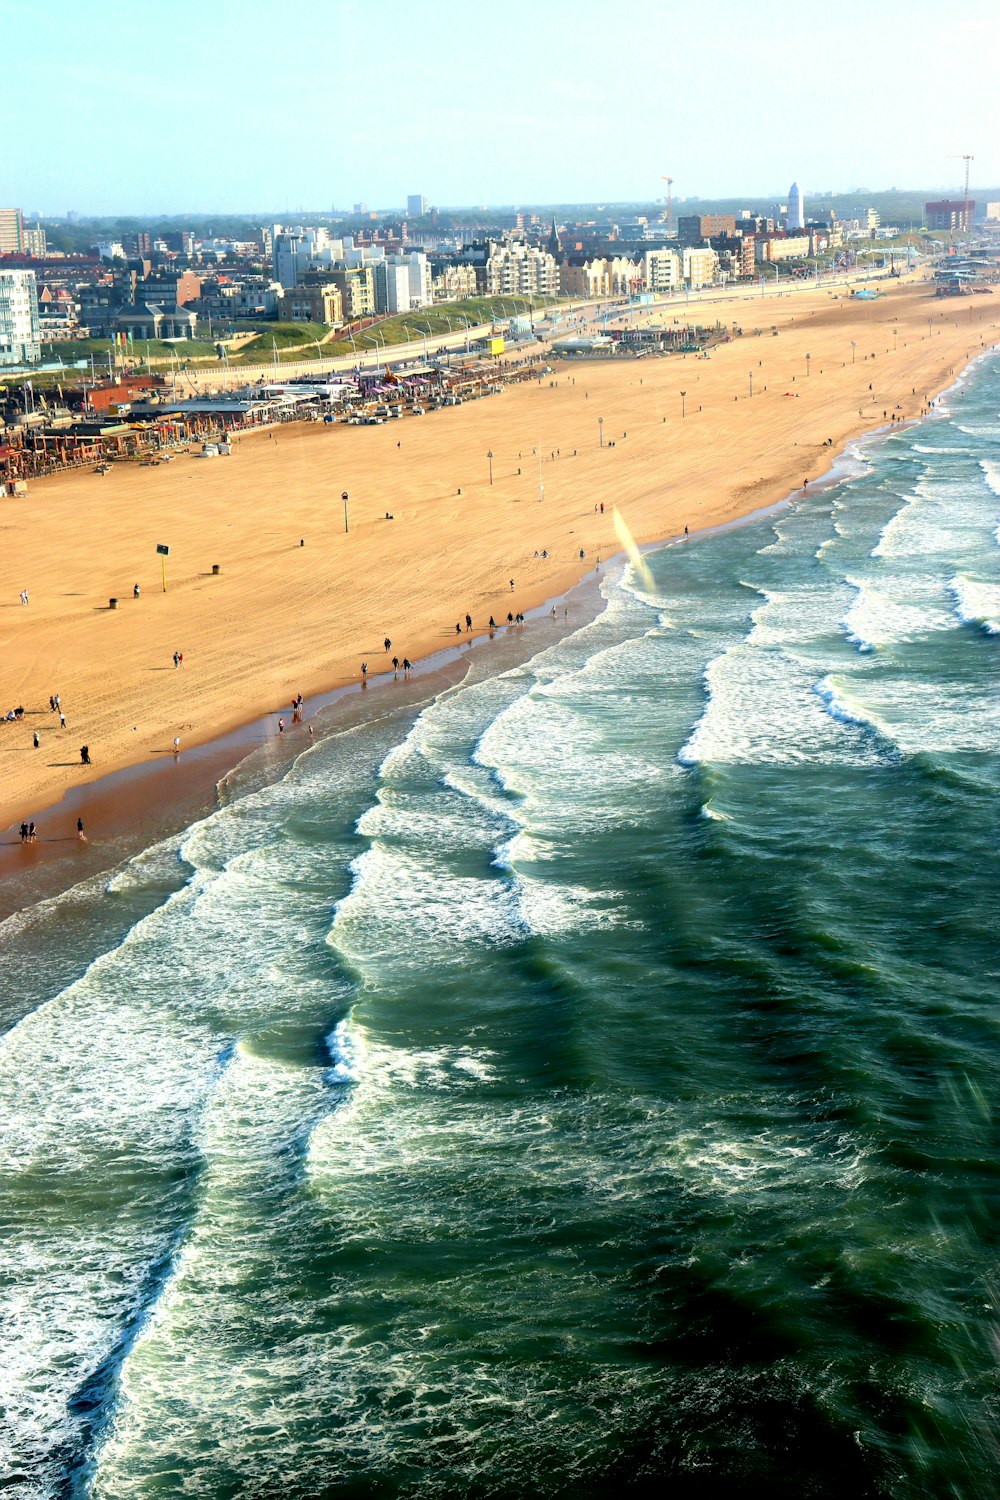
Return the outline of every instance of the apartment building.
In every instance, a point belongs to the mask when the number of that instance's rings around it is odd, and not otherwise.
[[[24,252],[24,228],[21,210],[14,208],[0,208],[0,255],[7,254],[18,254]]]
[[[647,250],[643,258],[643,280],[646,290],[659,294],[668,293],[680,284],[682,273],[681,259],[675,250],[666,248]]]
[[[343,324],[343,301],[340,289],[334,282],[318,281],[314,283],[304,282],[295,288],[285,292],[278,302],[277,316],[279,321],[311,322],[337,327]]]
[[[682,263],[683,277],[686,283],[693,289],[710,284],[716,279],[719,261],[716,251],[709,246],[690,246],[684,248]]]
[[[343,315],[348,321],[367,316],[373,316],[376,310],[373,269],[371,265],[335,267],[329,273],[330,282],[338,288],[342,297]]]
[[[11,366],[37,362],[40,357],[39,309],[35,273],[28,270],[0,270],[0,366]]]
[[[485,274],[485,288],[488,295],[557,296],[560,288],[559,268],[555,259],[550,253],[518,242],[495,245],[486,263]]]
[[[755,259],[758,264],[783,261],[789,259],[809,257],[811,250],[811,237],[807,234],[802,235],[776,235],[758,238],[755,243]]]

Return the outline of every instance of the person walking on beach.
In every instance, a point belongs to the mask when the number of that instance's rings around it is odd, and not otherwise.
[[[392,657],[392,662],[394,673],[394,679],[398,676],[399,660],[397,656]]]
[[[465,617],[466,631],[471,633],[472,627],[472,620],[471,615],[467,613]]]
[[[28,839],[28,825],[26,821],[22,821],[20,828],[20,842],[24,845]]]
[[[59,717],[60,728],[63,729],[66,727],[66,722],[65,717],[63,712],[60,707],[58,711]]]
[[[36,827],[35,822],[31,821],[28,828],[28,842],[32,843],[36,842]]]
[[[90,766],[91,762],[89,747],[90,746],[84,745],[80,747],[81,764]]]
[[[404,676],[412,670],[412,665],[408,658],[404,657],[402,665],[403,665]]]
[[[278,730],[279,734],[283,734],[285,729],[285,721],[283,717],[279,717],[278,722]]]
[[[84,831],[84,823],[82,817],[78,817],[76,825],[77,831],[77,837],[80,842],[86,842],[86,839]]]
[[[140,596],[140,585],[136,582],[133,587],[133,598],[137,600]]]
[[[173,654],[173,660],[174,670],[178,669],[180,659],[178,651],[175,650]]]
[[[179,756],[180,746],[180,740],[179,736],[175,736],[173,740],[173,754],[175,759]]]
[[[387,655],[391,647],[392,643],[390,638],[386,637],[384,640],[384,650]]]
[[[39,734],[36,729],[33,734],[33,745],[36,749],[40,747],[40,739]]]

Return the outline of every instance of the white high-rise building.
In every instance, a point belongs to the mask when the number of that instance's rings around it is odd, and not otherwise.
[[[38,362],[40,355],[38,302],[35,272],[28,270],[0,270],[0,366],[13,366]]]
[[[792,231],[804,228],[805,223],[804,204],[804,198],[797,182],[793,182],[789,190],[788,205],[786,220],[786,229]]]
[[[424,251],[410,251],[406,257],[408,263],[410,298],[410,307],[417,308],[430,306],[434,303],[430,268]]]
[[[411,217],[417,217],[426,214],[428,210],[428,199],[423,194],[413,194],[407,196],[407,215]]]

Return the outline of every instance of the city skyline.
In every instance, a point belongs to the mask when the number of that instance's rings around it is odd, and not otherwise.
[[[710,40],[696,20],[638,3],[627,34],[609,36],[597,5],[556,6],[543,16],[517,0],[506,11],[510,41],[498,48],[496,28],[456,5],[443,8],[444,29],[428,40],[413,29],[406,6],[387,0],[378,11],[379,49],[343,52],[345,6],[304,4],[295,31],[310,37],[309,56],[331,58],[330,77],[257,45],[271,12],[257,0],[218,0],[213,34],[254,39],[244,48],[199,47],[201,14],[191,0],[176,0],[165,28],[161,17],[139,18],[120,0],[109,0],[96,20],[64,0],[44,0],[29,9],[0,3],[0,20],[17,62],[2,107],[17,148],[6,165],[2,197],[46,216],[259,211],[292,214],[365,201],[386,212],[416,194],[445,209],[522,204],[653,203],[669,171],[678,200],[783,197],[793,174],[809,195],[851,190],[842,181],[958,188],[964,151],[974,152],[972,184],[1000,180],[1000,157],[991,123],[989,49],[969,45],[993,19],[979,0],[935,39],[934,77],[927,79],[924,28],[940,14],[927,0],[912,6],[904,29],[895,17],[875,15],[849,30],[838,17],[812,16],[807,27],[770,0],[748,12],[723,0]],[[804,82],[795,98],[760,87],[760,80],[795,76]],[[96,87],[96,55],[111,87]]]

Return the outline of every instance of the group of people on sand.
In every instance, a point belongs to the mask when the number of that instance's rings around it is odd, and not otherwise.
[[[21,845],[37,843],[37,829],[34,820],[21,822],[19,831]],[[76,819],[76,832],[78,841],[82,843],[87,842],[84,829],[84,822],[81,816]]]

